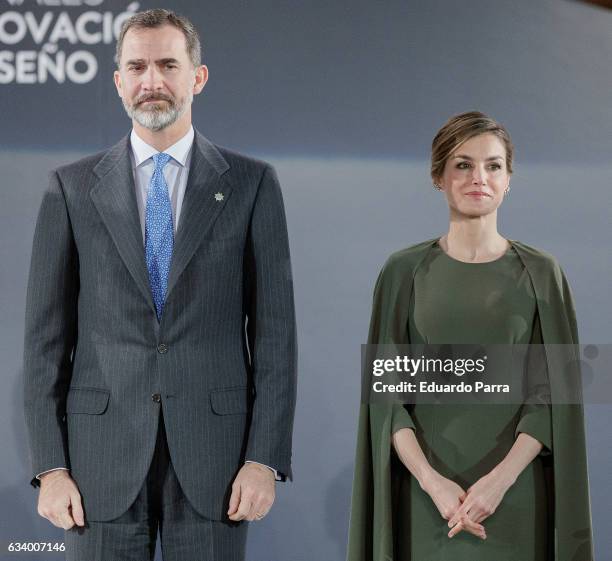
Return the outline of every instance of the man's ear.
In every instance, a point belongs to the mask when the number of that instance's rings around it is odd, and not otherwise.
[[[193,90],[193,94],[196,95],[202,91],[208,80],[209,75],[208,73],[208,69],[206,65],[202,65],[195,69],[195,80]]]

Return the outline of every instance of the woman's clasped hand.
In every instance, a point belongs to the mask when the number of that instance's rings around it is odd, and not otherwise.
[[[451,529],[447,535],[450,539],[462,531],[466,531],[482,539],[486,539],[486,530],[481,523],[496,511],[505,494],[512,484],[511,478],[505,477],[502,470],[495,469],[480,479],[465,491],[456,483],[437,473],[424,483],[423,489],[430,497],[443,518],[448,521],[448,525]]]

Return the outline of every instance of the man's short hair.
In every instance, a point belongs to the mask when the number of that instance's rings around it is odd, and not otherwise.
[[[201,65],[201,45],[199,36],[193,24],[187,18],[169,10],[163,9],[153,9],[136,13],[123,23],[116,45],[115,62],[119,68],[124,37],[129,29],[145,29],[156,28],[166,25],[171,25],[179,29],[184,34],[187,48],[187,52],[192,63],[195,69]]]

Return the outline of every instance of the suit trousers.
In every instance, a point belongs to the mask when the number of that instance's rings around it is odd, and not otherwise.
[[[131,507],[119,517],[107,522],[86,522],[85,528],[74,527],[65,533],[66,561],[153,561],[158,530],[160,537],[163,561],[244,561],[248,522],[239,523],[216,521],[204,518],[193,509],[183,492],[172,465],[168,448],[161,408],[156,445],[153,459],[143,486]]]

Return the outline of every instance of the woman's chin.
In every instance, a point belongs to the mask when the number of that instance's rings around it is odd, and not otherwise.
[[[496,207],[487,206],[487,207],[482,206],[478,207],[473,205],[467,206],[468,205],[462,206],[454,209],[455,213],[458,217],[467,219],[474,218],[481,218],[495,213]]]

